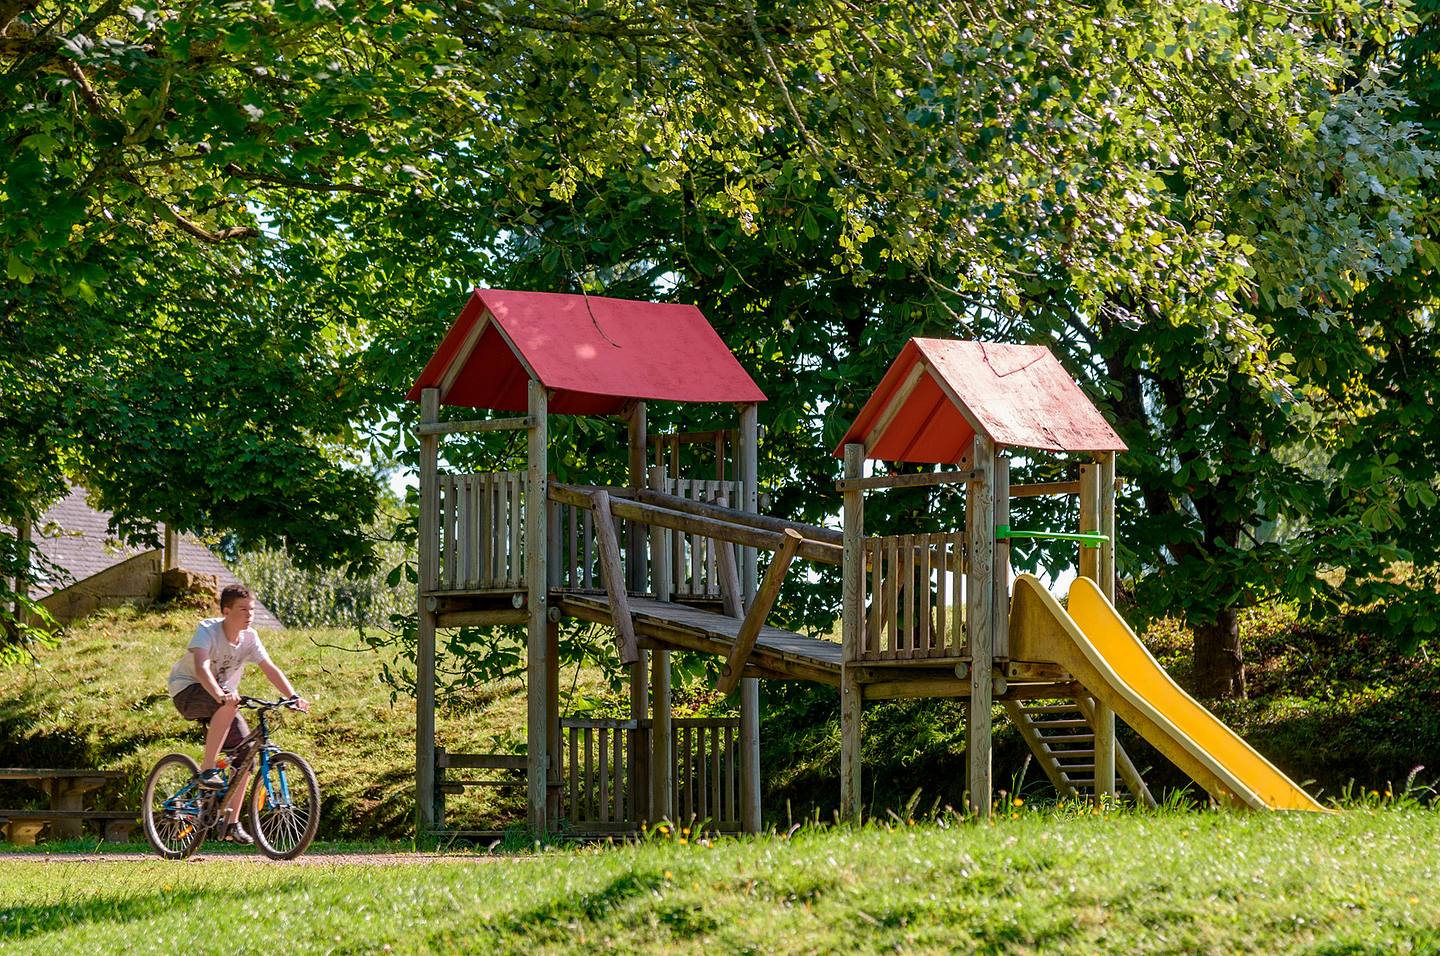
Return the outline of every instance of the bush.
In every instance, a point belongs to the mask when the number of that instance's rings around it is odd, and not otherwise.
[[[341,571],[308,571],[297,568],[284,551],[267,549],[241,555],[232,565],[233,573],[251,587],[257,597],[287,627],[309,628],[332,627],[346,628],[391,627],[391,615],[414,613],[415,587],[402,579],[399,585],[391,585],[383,574],[352,578]],[[415,562],[414,551],[401,544],[387,541],[379,545],[382,568]]]

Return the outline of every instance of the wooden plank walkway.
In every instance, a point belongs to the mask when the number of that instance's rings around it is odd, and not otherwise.
[[[742,621],[736,618],[677,604],[632,597],[628,601],[636,633],[673,649],[692,650],[726,656],[736,640]],[[842,652],[840,644],[764,625],[750,656],[751,666],[746,669],[745,676],[810,680],[839,687]],[[563,614],[607,625],[612,621],[608,596],[604,594],[581,594],[562,591],[551,591],[551,606],[559,606]]]

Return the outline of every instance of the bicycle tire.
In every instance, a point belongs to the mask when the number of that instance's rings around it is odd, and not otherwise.
[[[183,859],[189,857],[203,842],[209,827],[201,824],[199,805],[204,795],[193,782],[200,768],[193,759],[184,754],[172,753],[161,758],[147,777],[143,794],[141,815],[146,837],[157,854],[166,859]],[[193,797],[185,793],[186,788],[193,788]]]
[[[314,839],[318,827],[321,807],[318,780],[312,768],[304,759],[291,752],[278,752],[270,755],[268,773],[261,773],[258,765],[247,803],[252,834],[258,849],[269,858],[280,860],[293,859],[305,851]]]

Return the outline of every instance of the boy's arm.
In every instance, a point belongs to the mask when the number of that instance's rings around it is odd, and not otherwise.
[[[283,698],[297,696],[291,684],[283,672],[272,661],[267,659],[257,665]],[[303,711],[309,710],[309,702],[302,697],[296,703],[298,708]]]
[[[217,701],[223,704],[230,703],[236,703],[240,700],[238,693],[224,690],[219,684],[212,672],[210,659],[207,651],[203,648],[191,648],[194,659],[194,668],[198,680],[204,689]]]

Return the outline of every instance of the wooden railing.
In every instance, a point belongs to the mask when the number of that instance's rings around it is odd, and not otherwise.
[[[694,533],[688,535],[674,530],[669,535],[671,546],[671,578],[676,599],[722,600],[720,565],[714,539]],[[664,477],[662,492],[683,498],[711,503],[723,500],[733,507],[740,506],[741,487],[740,482]]]
[[[443,475],[438,476],[440,534],[437,590],[519,590],[526,586],[523,535],[526,473],[522,471],[465,475]]]
[[[707,828],[726,832],[740,831],[742,816],[737,739],[740,722],[735,718],[689,718],[672,720],[675,743],[675,787],[672,802],[679,821],[709,821]]]
[[[965,640],[961,609],[964,605],[960,592],[964,568],[964,532],[916,534],[866,538],[863,545],[868,570],[862,577],[862,598],[866,607],[866,625],[862,631],[861,660],[869,661],[963,656]]]
[[[579,829],[638,829],[634,773],[629,761],[636,748],[648,746],[648,730],[642,730],[634,720],[593,720],[565,718],[560,722],[567,752],[562,757],[566,765],[567,802],[563,817]]]
[[[645,798],[637,798],[636,787],[648,788],[648,781],[638,780],[631,756],[649,752],[651,729],[650,721],[566,718],[560,721],[564,740],[565,796],[564,818],[578,831],[620,832],[639,829]],[[707,829],[738,833],[742,821],[738,746],[739,718],[677,718],[672,721],[673,742],[672,807],[675,822],[707,821]]]

